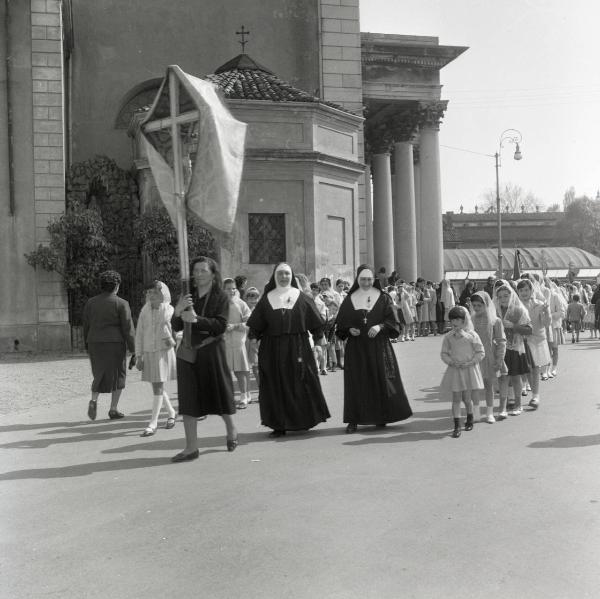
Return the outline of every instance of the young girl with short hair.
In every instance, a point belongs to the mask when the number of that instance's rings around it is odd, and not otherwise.
[[[177,376],[176,370],[175,343],[171,326],[171,319],[174,309],[170,304],[171,296],[168,287],[160,281],[155,281],[147,287],[146,296],[146,302],[142,308],[138,320],[135,339],[136,366],[142,373],[142,380],[151,383],[154,397],[150,422],[141,435],[145,437],[154,435],[158,426],[158,419],[163,403],[167,410],[168,416],[165,428],[170,429],[174,427],[176,413],[164,388],[164,383],[169,380],[175,380]]]
[[[579,337],[583,322],[586,312],[585,308],[581,302],[579,294],[575,293],[572,297],[572,301],[568,304],[567,311],[567,319],[570,327],[572,338],[572,343],[579,342]]]
[[[485,353],[485,357],[480,364],[485,388],[483,394],[486,404],[486,422],[491,423],[495,422],[493,411],[494,391],[495,381],[500,377],[507,374],[508,370],[504,361],[506,350],[506,337],[501,319],[497,316],[495,307],[488,293],[484,291],[477,291],[471,297],[472,318],[475,331],[481,339]],[[473,395],[474,419],[479,419],[479,392]]]
[[[472,393],[485,388],[479,364],[486,355],[480,338],[474,330],[468,311],[464,307],[458,306],[451,309],[449,313],[449,318],[452,330],[444,335],[441,352],[441,358],[448,366],[442,380],[440,389],[452,395],[452,412],[454,420],[454,429],[451,437],[458,438],[461,434],[460,414],[461,410],[461,402],[465,404],[467,415],[465,426],[465,431],[473,430],[473,412]]]

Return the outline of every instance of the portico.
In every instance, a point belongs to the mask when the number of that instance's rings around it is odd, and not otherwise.
[[[443,249],[439,146],[439,127],[448,103],[441,100],[440,69],[465,51],[466,47],[440,46],[435,37],[391,35],[363,33],[362,38],[363,99],[366,108],[365,137],[366,161],[371,165],[373,194],[373,221],[367,223],[367,239],[373,239],[373,253],[364,257],[377,268],[384,267],[388,273],[394,270],[404,279],[413,280],[418,276],[440,281],[443,275]]]

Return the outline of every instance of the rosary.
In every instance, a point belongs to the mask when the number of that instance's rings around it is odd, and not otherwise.
[[[364,310],[364,317],[363,321],[366,326],[367,323],[367,317],[369,310],[370,312],[370,307],[371,297],[369,296],[367,296],[367,308],[368,309]]]

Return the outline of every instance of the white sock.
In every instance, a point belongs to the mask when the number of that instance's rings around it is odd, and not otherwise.
[[[176,414],[175,409],[174,409],[169,396],[166,391],[163,391],[162,397],[163,397],[164,404],[168,412],[170,418],[175,418]]]
[[[493,406],[486,406],[486,413],[487,417],[493,416]]]
[[[162,405],[163,401],[163,394],[159,395],[155,395],[153,400],[152,415],[151,420],[148,426],[152,428],[157,428],[158,424],[158,419]]]

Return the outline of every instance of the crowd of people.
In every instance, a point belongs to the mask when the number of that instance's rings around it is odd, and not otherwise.
[[[84,311],[84,336],[93,371],[92,396],[87,408],[89,419],[96,419],[98,395],[111,392],[110,419],[122,418],[118,403],[126,378],[126,350],[131,351],[130,369],[135,365],[152,388],[153,400],[150,421],[141,436],[155,435],[163,406],[167,413],[165,428],[174,428],[177,414],[164,387],[167,381],[177,379],[178,408],[185,430],[185,447],[171,461],[188,461],[198,458],[197,421],[209,415],[220,415],[225,423],[227,451],[235,451],[239,440],[233,414],[258,401],[261,421],[276,439],[290,431],[310,429],[331,417],[319,378],[343,370],[344,390],[344,422],[350,435],[361,425],[385,426],[412,416],[392,344],[430,335],[443,335],[440,354],[447,367],[439,387],[452,404],[453,437],[460,437],[462,404],[466,409],[465,432],[481,419],[480,402],[487,408],[483,421],[490,423],[523,413],[522,399],[532,392],[528,405],[533,411],[540,406],[540,382],[558,376],[559,347],[569,335],[575,344],[586,329],[593,338],[600,332],[600,287],[575,282],[564,285],[534,273],[515,281],[489,278],[481,290],[470,280],[459,295],[446,278],[438,284],[420,278],[411,283],[361,265],[353,282],[323,277],[317,284],[284,263],[277,264],[263,291],[247,285],[246,276],[222,279],[217,262],[206,256],[191,261],[191,293],[181,296],[173,307],[168,286],[155,280],[147,288],[145,302],[135,328],[128,303],[117,295],[121,277],[114,271],[103,272],[100,278],[102,293],[89,300]],[[259,393],[253,398],[250,384],[254,376]],[[234,400],[233,374],[238,383],[238,400]],[[495,393],[500,394],[496,411],[494,404]]]

